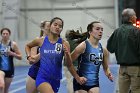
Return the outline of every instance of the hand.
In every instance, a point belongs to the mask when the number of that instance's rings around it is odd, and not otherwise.
[[[80,77],[75,80],[81,85],[85,83],[86,83],[87,79],[84,77]]]
[[[40,53],[37,54],[33,56],[29,56],[28,59],[27,59],[29,64],[33,64],[39,61],[40,59]]]
[[[64,44],[63,43],[63,47],[65,54],[71,53],[70,52],[70,51],[66,45]]]
[[[8,57],[9,56],[16,56],[16,53],[9,50],[7,52]]]
[[[108,79],[112,82],[113,82],[113,76],[110,72],[108,75]]]
[[[33,64],[37,62],[35,57],[31,56],[28,58],[28,62],[29,64]]]

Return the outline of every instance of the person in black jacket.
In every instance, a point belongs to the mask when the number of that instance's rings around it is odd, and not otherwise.
[[[115,54],[117,60],[117,64],[121,65],[120,66],[119,71],[119,93],[128,93],[128,92],[131,88],[131,92],[134,93],[140,93],[140,30],[136,27],[132,25],[136,23],[136,14],[134,10],[130,8],[126,8],[128,9],[124,9],[122,13],[122,25],[114,31],[110,38],[109,39],[107,43],[107,47],[108,51]]]

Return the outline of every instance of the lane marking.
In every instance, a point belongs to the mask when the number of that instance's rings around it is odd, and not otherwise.
[[[13,80],[17,79],[18,78],[22,78],[20,77],[24,78],[22,77],[27,77],[27,74],[21,74],[23,75],[18,75],[14,76]]]
[[[26,81],[26,78],[21,79],[16,81],[14,81],[10,84],[12,85],[16,84]]]
[[[12,90],[11,89],[9,93],[16,93],[18,91],[22,90],[26,88],[26,86],[23,86],[16,89]]]

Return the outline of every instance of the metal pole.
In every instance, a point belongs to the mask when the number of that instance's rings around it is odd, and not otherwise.
[[[118,0],[115,0],[114,4],[115,6],[115,25],[117,29],[119,26],[119,14],[118,9],[119,11],[118,4]]]
[[[3,16],[4,7],[3,9],[4,5],[3,7],[4,0],[2,0],[0,1],[1,7],[0,13],[1,21],[1,28],[5,27],[4,26],[4,14]]]

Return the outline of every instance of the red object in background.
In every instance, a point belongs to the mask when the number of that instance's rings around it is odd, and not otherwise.
[[[138,19],[136,22],[136,27],[140,28],[140,21]]]

